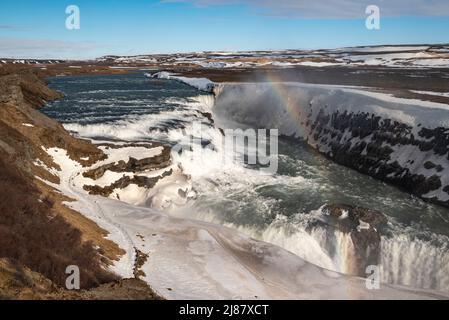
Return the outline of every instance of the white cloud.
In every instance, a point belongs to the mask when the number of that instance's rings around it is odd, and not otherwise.
[[[85,57],[92,51],[98,48],[97,44],[90,42],[73,42],[56,40],[38,39],[1,38],[0,39],[0,57],[6,58],[10,57],[19,58],[66,58],[77,59]]]
[[[287,17],[322,18],[361,18],[365,17],[365,10],[368,5],[379,5],[382,15],[387,16],[403,16],[407,15],[426,16],[449,16],[449,0],[162,0],[163,3],[170,3],[177,2],[192,3],[198,6],[227,5],[236,4],[243,4],[247,5],[258,13],[267,15]]]
[[[16,29],[16,27],[11,25],[0,25],[0,29],[5,29],[9,30]]]

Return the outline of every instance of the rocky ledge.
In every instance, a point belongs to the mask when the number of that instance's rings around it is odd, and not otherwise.
[[[171,164],[170,147],[155,142],[153,143],[139,143],[141,144],[131,143],[123,144],[119,146],[110,144],[100,144],[97,146],[107,146],[107,148],[111,148],[118,149],[128,147],[142,147],[150,149],[159,147],[163,150],[158,154],[154,156],[141,159],[136,159],[130,156],[127,162],[123,160],[116,162],[105,164],[87,171],[83,173],[83,176],[89,178],[96,180],[102,177],[106,171],[119,172],[133,172],[133,173],[145,171],[152,171],[162,169],[167,167]]]
[[[345,234],[349,234],[352,244],[353,249],[350,255],[351,274],[366,277],[366,268],[371,265],[379,265],[381,249],[381,238],[379,230],[387,224],[387,219],[385,215],[379,211],[345,204],[327,204],[322,208],[322,212],[330,216],[332,225],[338,230]]]
[[[170,147],[154,142],[152,143],[128,143],[119,145],[105,144],[101,144],[108,148],[112,148],[117,150],[130,147],[146,148],[149,150],[156,148],[162,148],[161,152],[153,156],[137,159],[130,156],[128,161],[120,160],[116,162],[108,163],[99,166],[88,170],[83,173],[84,177],[89,178],[95,181],[103,177],[107,171],[117,173],[125,173],[121,177],[111,180],[108,185],[104,186],[92,185],[84,184],[83,189],[94,195],[100,195],[108,198],[116,189],[124,189],[132,184],[145,189],[150,189],[154,187],[158,181],[165,177],[169,176],[173,173],[173,169],[169,169],[171,161]],[[149,173],[166,168],[159,174],[152,176],[139,175],[139,173]],[[119,195],[115,196],[120,199]]]

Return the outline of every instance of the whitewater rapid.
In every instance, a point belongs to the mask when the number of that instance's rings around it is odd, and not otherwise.
[[[390,209],[398,206],[402,216],[395,216],[390,212],[385,212],[389,217],[389,228],[387,233],[382,235],[380,265],[382,282],[449,292],[449,257],[446,233],[438,234],[413,222],[408,226],[402,213],[407,211],[434,210],[433,206],[423,203],[416,199],[411,200],[403,193],[359,175],[355,176],[351,171],[331,163],[310,151],[305,146],[283,141],[288,151],[280,151],[281,171],[275,175],[262,175],[255,169],[230,159],[223,164],[223,159],[230,156],[220,149],[222,138],[221,128],[243,127],[278,128],[282,134],[302,137],[301,133],[293,113],[278,109],[272,110],[255,110],[253,102],[243,99],[236,105],[226,103],[226,99],[218,101],[213,95],[199,94],[186,97],[167,97],[158,101],[159,107],[158,112],[119,115],[117,119],[86,124],[78,121],[69,121],[64,124],[65,128],[83,137],[94,139],[118,139],[128,141],[157,140],[170,144],[190,144],[192,136],[199,136],[214,148],[200,148],[201,157],[197,156],[198,146],[181,154],[173,154],[173,159],[191,179],[190,183],[197,196],[184,205],[171,207],[165,211],[172,217],[199,220],[228,227],[253,238],[277,245],[305,260],[323,268],[343,273],[350,273],[353,245],[349,236],[337,230],[332,231],[316,226],[315,222],[323,219],[321,208],[326,197],[343,201],[357,201]],[[368,184],[374,192],[385,189],[384,195],[364,198],[374,194],[371,190],[350,196],[352,184]],[[225,85],[219,88],[219,96],[229,98],[231,94]],[[238,85],[231,85],[232,90],[237,90],[238,94],[247,94],[247,88],[240,89]],[[289,98],[292,105],[295,98],[304,99],[299,91]],[[145,199],[128,200],[131,204],[148,203]],[[313,161],[300,160],[305,153],[310,154]],[[397,112],[397,116],[411,122],[404,114]],[[294,148],[300,148],[302,153],[290,154]],[[258,102],[257,93],[247,99]],[[198,121],[202,123],[201,128],[191,124]],[[342,177],[347,178],[348,184],[344,185]],[[334,178],[335,171],[343,172]],[[150,103],[142,99],[139,104]],[[163,105],[172,106],[164,110]],[[245,103],[251,108],[245,110]],[[335,181],[342,184],[334,186]]]

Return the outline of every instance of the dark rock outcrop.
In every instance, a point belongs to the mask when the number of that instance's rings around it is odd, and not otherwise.
[[[442,164],[436,164],[429,160],[418,160],[435,157],[445,157],[449,161],[449,128],[420,128],[417,134],[413,134],[414,129],[410,126],[391,119],[383,118],[367,112],[351,113],[347,111],[330,113],[321,108],[314,120],[310,119],[306,124],[309,130],[308,141],[315,147],[337,163],[350,167],[381,180],[394,184],[417,196],[422,197],[432,191],[443,191],[442,176],[445,170],[449,170],[449,162]],[[426,157],[416,155],[416,159],[412,158],[407,159],[406,163],[399,163],[397,158],[393,154],[396,150],[400,153],[406,146],[416,148],[416,153],[425,153]],[[424,198],[448,206],[449,201],[443,201],[436,197]]]
[[[366,276],[366,268],[370,265],[378,265],[379,263],[381,237],[378,230],[387,223],[387,219],[385,215],[379,211],[345,204],[328,204],[323,207],[322,211],[334,219],[335,226],[342,232],[350,235],[354,250],[352,257],[352,261],[349,261],[353,273],[360,276]]]
[[[89,170],[83,173],[83,176],[91,179],[96,180],[102,177],[106,171],[121,172],[133,172],[133,173],[146,171],[150,171],[162,169],[167,167],[170,165],[171,161],[170,147],[162,145],[163,149],[161,153],[155,156],[138,160],[134,158],[130,157],[128,162],[122,160],[115,163],[106,164],[94,169]],[[156,147],[155,145],[151,145],[150,148]],[[144,146],[143,144],[138,146]]]
[[[123,189],[132,184],[149,189],[153,188],[158,181],[163,178],[172,174],[172,169],[164,172],[159,176],[153,177],[140,176],[136,175],[132,177],[124,176],[118,180],[107,186],[102,187],[95,185],[84,185],[83,188],[91,194],[94,195],[99,195],[107,197],[116,189]]]

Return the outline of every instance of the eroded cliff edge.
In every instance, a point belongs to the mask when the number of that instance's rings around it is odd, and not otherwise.
[[[65,203],[72,201],[43,181],[58,183],[59,178],[46,168],[58,170],[58,166],[45,150],[51,148],[60,148],[66,150],[69,157],[84,166],[88,166],[107,157],[102,151],[88,141],[74,138],[58,123],[42,114],[37,109],[47,102],[62,97],[60,93],[52,90],[30,69],[1,68],[0,73],[0,297],[4,299],[94,299],[115,298],[152,299],[157,297],[147,284],[139,279],[121,280],[114,274],[105,270],[125,252],[117,244],[105,238],[109,233],[79,213],[69,208]],[[66,269],[70,265],[79,266],[82,291],[74,292],[65,289]]]
[[[244,126],[256,128],[278,129],[281,135],[298,137],[304,139],[313,147],[334,161],[384,181],[394,184],[419,197],[449,207],[449,108],[447,104],[409,99],[401,99],[388,94],[362,88],[292,83],[225,83],[216,86],[215,91],[217,97],[213,113],[224,123],[238,123]]]

